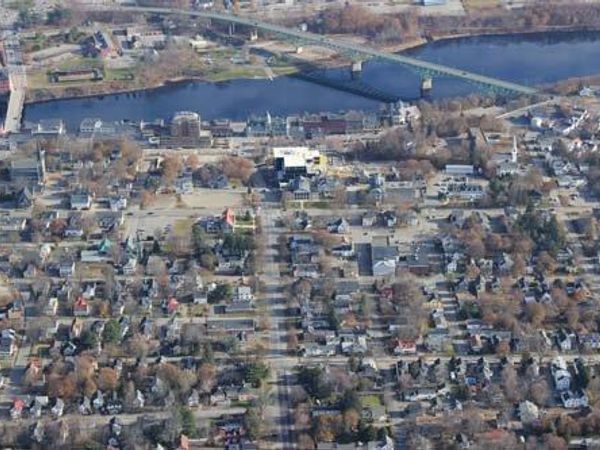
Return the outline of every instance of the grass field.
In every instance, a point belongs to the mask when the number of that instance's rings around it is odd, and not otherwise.
[[[367,395],[360,398],[361,403],[363,407],[378,407],[382,405],[380,397],[376,395]]]
[[[261,67],[243,66],[233,66],[231,67],[227,67],[213,71],[209,72],[207,75],[207,80],[215,82],[224,81],[241,78],[251,78],[264,77],[265,75],[264,71]]]
[[[468,12],[474,12],[483,10],[490,9],[498,8],[502,6],[501,0],[463,0],[464,9]]]

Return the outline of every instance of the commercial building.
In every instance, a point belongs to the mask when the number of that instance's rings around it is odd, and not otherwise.
[[[3,96],[9,94],[12,89],[10,78],[10,77],[7,70],[5,69],[0,69],[0,96]]]
[[[35,136],[55,136],[64,135],[66,132],[66,127],[64,121],[60,119],[42,119],[31,127],[31,134]]]
[[[56,70],[50,74],[50,78],[54,83],[67,82],[90,81],[98,81],[103,79],[103,75],[101,70],[97,68],[82,68],[84,69],[62,70]]]
[[[470,176],[475,175],[475,169],[473,165],[466,165],[448,164],[445,168],[445,174],[452,176]]]
[[[309,177],[326,172],[327,158],[318,151],[305,147],[277,147],[273,149],[274,168],[280,181],[287,182],[298,177]]]
[[[201,129],[201,118],[196,112],[183,111],[181,112],[177,112],[174,116],[171,125],[171,136],[177,138],[189,138],[200,139]]]
[[[40,151],[38,158],[25,158],[11,161],[10,172],[11,181],[21,185],[33,187],[43,185],[45,181],[45,175],[46,171],[45,166],[45,155],[43,151]]]

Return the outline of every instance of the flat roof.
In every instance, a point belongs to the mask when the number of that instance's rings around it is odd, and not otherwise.
[[[307,158],[312,158],[316,157],[320,155],[320,151],[304,146],[297,146],[293,147],[273,147],[273,158],[283,158],[286,162],[296,160],[302,161],[304,164]]]

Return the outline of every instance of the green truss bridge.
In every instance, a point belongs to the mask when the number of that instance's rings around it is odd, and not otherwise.
[[[290,40],[299,45],[313,45],[331,49],[357,60],[373,58],[399,64],[416,72],[429,81],[434,77],[439,76],[453,77],[470,82],[493,92],[513,94],[534,94],[539,91],[535,88],[482,75],[443,65],[425,61],[411,57],[377,50],[373,48],[338,39],[332,39],[322,35],[267,23],[252,18],[209,11],[185,11],[169,8],[147,7],[120,7],[121,10],[153,13],[158,14],[179,14],[208,19],[225,23],[232,26],[239,25],[278,36],[285,40]]]

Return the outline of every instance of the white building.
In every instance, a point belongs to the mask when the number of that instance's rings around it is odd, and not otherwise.
[[[273,152],[274,167],[280,181],[289,181],[300,176],[305,177],[310,177],[325,172],[327,161],[325,156],[320,154],[318,150],[311,149],[308,147],[274,147]]]

